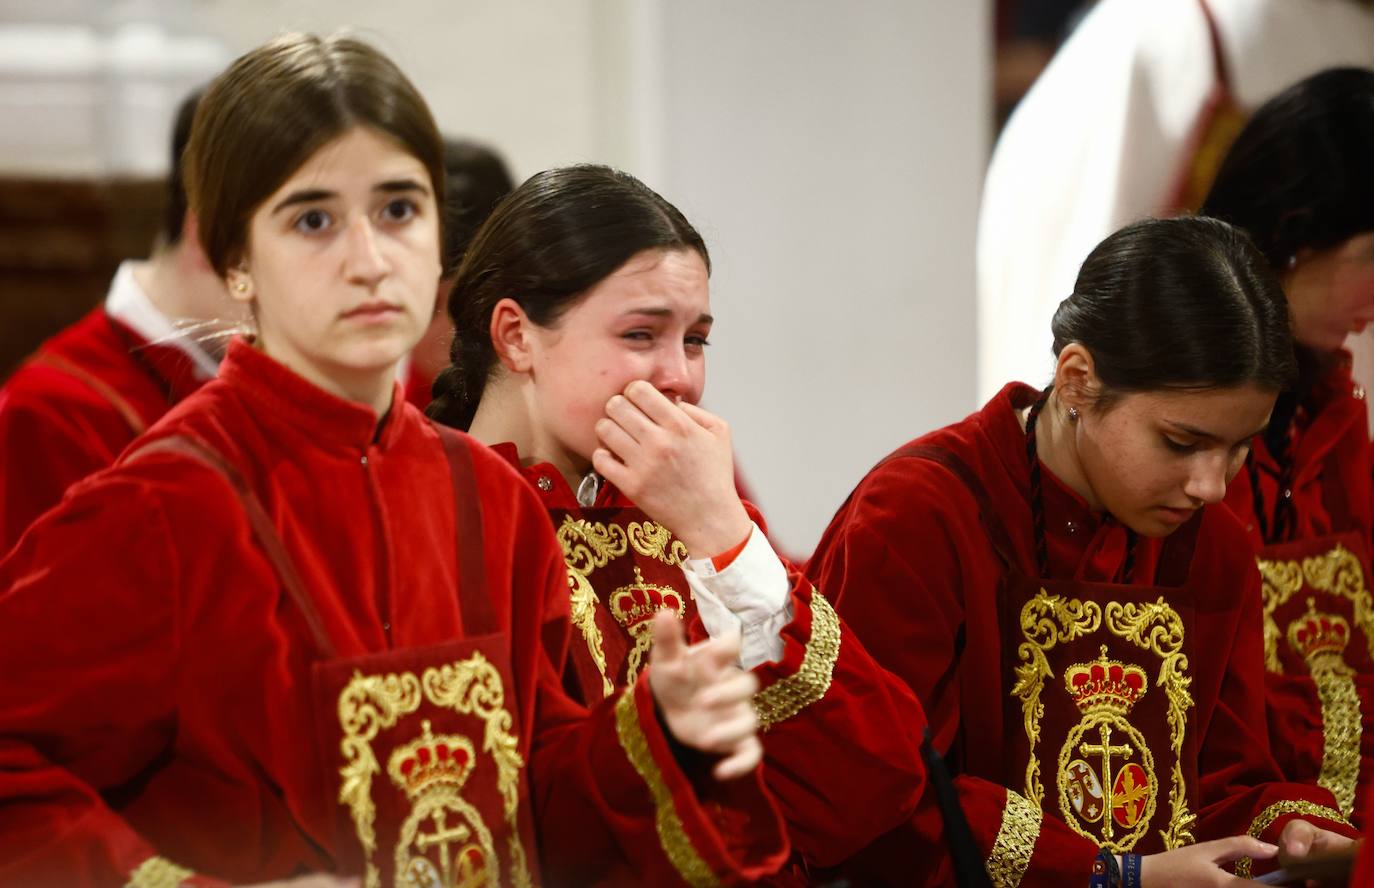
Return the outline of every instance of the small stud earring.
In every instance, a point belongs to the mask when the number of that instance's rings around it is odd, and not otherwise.
[[[248,284],[243,281],[239,281],[234,284],[234,288],[236,292],[242,293],[246,293],[248,289]]]
[[[1067,415],[1070,422],[1077,422],[1080,416],[1079,410],[1075,407],[1069,407],[1068,410]]]
[[[1289,257],[1286,264],[1288,269],[1291,270],[1295,268],[1298,263],[1298,258],[1295,253]]]

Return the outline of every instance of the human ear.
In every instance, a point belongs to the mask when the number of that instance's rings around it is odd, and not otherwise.
[[[1095,399],[1101,385],[1095,371],[1095,363],[1091,354],[1081,343],[1073,342],[1063,347],[1058,357],[1054,381],[1057,398],[1064,410],[1073,410],[1080,414],[1086,412]]]
[[[489,331],[494,351],[506,369],[516,373],[528,373],[532,366],[534,345],[532,333],[534,326],[521,306],[511,298],[502,298],[493,308]]]
[[[246,260],[240,260],[229,269],[225,279],[231,298],[241,303],[252,303],[255,297],[255,289],[251,274]]]

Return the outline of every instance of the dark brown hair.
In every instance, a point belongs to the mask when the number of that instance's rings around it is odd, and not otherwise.
[[[497,358],[489,330],[494,307],[503,297],[515,300],[535,324],[549,328],[592,287],[640,252],[651,249],[696,251],[710,269],[709,255],[703,239],[677,208],[631,175],[605,166],[581,165],[538,172],[503,200],[480,228],[462,259],[447,305],[456,330],[451,353],[452,365],[440,373],[433,386],[434,400],[426,412],[434,419],[465,430],[471,423]]]
[[[223,277],[246,248],[249,219],[256,208],[320,148],[356,125],[369,127],[392,138],[427,167],[437,206],[443,206],[444,171],[442,142],[431,113],[415,87],[384,54],[362,42],[343,36],[283,35],[239,57],[209,85],[198,106],[183,164],[187,196],[198,221],[201,241],[211,265]]]
[[[1252,384],[1269,391],[1280,392],[1294,378],[1295,366],[1286,301],[1274,271],[1243,231],[1219,220],[1197,217],[1150,219],[1129,225],[1106,238],[1084,261],[1072,294],[1059,305],[1052,322],[1055,356],[1072,341],[1088,349],[1103,387],[1097,405],[1104,410],[1120,394],[1163,389],[1213,389]]]

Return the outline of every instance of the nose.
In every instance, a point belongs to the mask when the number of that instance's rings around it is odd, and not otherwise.
[[[361,215],[354,218],[346,228],[345,241],[344,271],[348,281],[372,287],[387,274],[389,269],[377,239],[377,233],[370,219]]]
[[[1194,461],[1184,488],[1185,493],[1192,501],[1207,504],[1219,503],[1224,498],[1227,487],[1229,461],[1222,455],[1213,455],[1209,454]]]
[[[679,342],[675,347],[671,346],[660,349],[656,353],[652,376],[649,381],[663,394],[671,400],[695,400],[689,362],[685,351]]]

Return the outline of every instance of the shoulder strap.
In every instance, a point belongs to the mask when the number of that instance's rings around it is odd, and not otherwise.
[[[162,451],[172,452],[196,460],[222,475],[230,484],[245,511],[256,540],[271,564],[291,599],[306,621],[321,657],[330,658],[334,656],[334,647],[324,629],[323,622],[313,600],[307,592],[296,571],[283,542],[260,500],[237,469],[222,455],[205,443],[188,436],[177,435],[160,438],[138,448],[126,456],[121,462],[129,462],[150,454]]]
[[[450,469],[455,519],[455,546],[458,574],[458,594],[465,635],[469,637],[493,634],[501,630],[492,606],[486,580],[483,523],[470,443],[452,429],[431,421],[442,442]]]
[[[880,466],[897,459],[912,458],[933,462],[947,469],[968,489],[978,507],[980,519],[995,551],[1006,567],[1013,568],[1018,566],[1019,562],[1009,534],[994,505],[981,479],[965,461],[951,450],[937,445],[921,444],[908,444],[893,453],[881,462]]]
[[[73,377],[87,386],[106,400],[121,416],[136,437],[146,431],[146,423],[133,406],[110,385],[93,374],[71,361],[59,355],[45,352],[36,354],[30,359],[32,363],[54,369]]]

